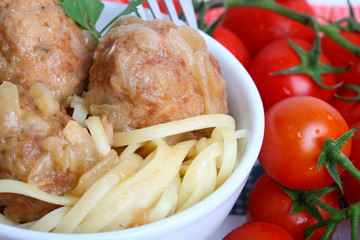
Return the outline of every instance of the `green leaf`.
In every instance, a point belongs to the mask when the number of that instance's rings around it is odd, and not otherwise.
[[[131,1],[124,11],[120,14],[118,15],[119,17],[130,14],[136,11],[137,11],[137,7],[143,3],[144,3],[144,0],[134,0],[132,1]]]
[[[103,31],[118,19],[122,16],[127,15],[137,10],[137,6],[138,6],[144,2],[144,0],[134,0],[127,6],[125,10],[115,17],[100,33],[96,30],[95,26],[103,10],[104,5],[101,1],[97,0],[63,0],[60,4],[65,14],[71,18],[81,26],[92,33],[97,44],[98,39]]]
[[[83,0],[63,0],[60,4],[65,14],[67,15],[75,21],[84,28],[90,31],[92,30],[89,26],[87,22],[84,13],[85,15],[85,6]]]
[[[95,29],[95,25],[100,16],[102,11],[104,7],[104,5],[101,1],[97,0],[85,0],[87,4],[85,4],[85,8],[87,16],[93,29]]]
[[[144,3],[144,0],[134,0],[129,3],[129,4],[123,11],[111,20],[100,32],[100,34],[101,34],[116,21],[121,17],[132,13],[137,11],[137,7],[143,3]]]

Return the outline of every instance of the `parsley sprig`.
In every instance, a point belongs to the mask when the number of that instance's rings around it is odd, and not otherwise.
[[[121,17],[132,13],[137,11],[137,7],[142,4],[145,0],[135,0],[130,2],[125,9],[110,21],[101,31],[97,31],[95,26],[103,10],[104,5],[101,1],[97,0],[63,0],[60,4],[65,14],[75,21],[82,27],[92,33],[94,37],[97,44],[100,37],[102,33],[116,21]]]

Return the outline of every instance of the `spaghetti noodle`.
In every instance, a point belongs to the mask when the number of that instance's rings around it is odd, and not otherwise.
[[[99,152],[108,155],[80,178],[78,186],[65,196],[57,196],[46,193],[27,183],[14,180],[0,180],[0,193],[10,192],[29,196],[47,202],[57,204],[61,206],[36,221],[24,224],[11,223],[6,217],[0,216],[0,222],[39,231],[69,233],[85,233],[117,230],[145,224],[162,219],[188,208],[208,196],[228,178],[236,165],[236,161],[246,145],[246,130],[235,130],[235,124],[233,118],[227,115],[219,114],[200,116],[153,126],[128,132],[115,132],[112,145],[107,141],[101,141],[101,144],[96,144]],[[198,140],[186,140],[170,145],[163,138],[181,133],[207,128],[214,128],[210,137],[203,137]],[[104,128],[98,116],[93,116],[85,121],[95,142],[106,139]]]

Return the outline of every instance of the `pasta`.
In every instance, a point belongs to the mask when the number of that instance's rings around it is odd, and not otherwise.
[[[10,192],[25,195],[61,206],[36,221],[24,224],[17,224],[13,223],[1,215],[0,222],[39,231],[69,233],[84,233],[119,230],[145,224],[159,220],[184,210],[205,198],[215,190],[229,177],[236,165],[236,160],[246,146],[246,129],[235,131],[235,124],[232,116],[220,114],[213,114],[194,117],[126,132],[114,132],[114,142],[108,141],[103,125],[99,117],[93,116],[87,118],[85,122],[100,154],[104,155],[101,161],[80,178],[78,186],[64,196],[57,196],[46,193],[27,183],[14,180],[0,180],[0,193]],[[185,132],[213,128],[211,136],[181,141],[175,144],[169,144],[164,138]]]

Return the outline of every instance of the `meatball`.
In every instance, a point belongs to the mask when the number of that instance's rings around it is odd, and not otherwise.
[[[94,143],[88,131],[67,115],[65,110],[46,87],[39,83],[35,84],[28,90],[5,81],[0,87],[0,179],[14,179],[34,185],[46,192],[56,195],[61,195],[73,189],[78,183],[80,177],[97,163],[99,157]],[[36,220],[56,207],[50,204],[21,195],[6,193],[0,195],[0,206],[4,208],[4,215],[16,222],[26,222]]]
[[[177,26],[170,21],[157,19],[152,21],[144,21],[136,17],[130,16],[121,19],[101,38],[94,54],[94,62],[90,70],[88,93],[85,98],[93,115],[104,114],[109,114],[116,131],[121,131],[141,128],[157,124],[186,118],[203,114],[222,113],[228,113],[226,87],[216,60],[208,51],[204,40],[197,31],[187,26]]]
[[[8,81],[19,84],[28,89],[35,83],[39,82],[44,85],[61,101],[71,95],[81,93],[87,85],[88,76],[88,72],[92,62],[92,57],[95,46],[95,40],[89,32],[82,29],[72,20],[66,16],[56,0],[0,0],[0,82]]]

